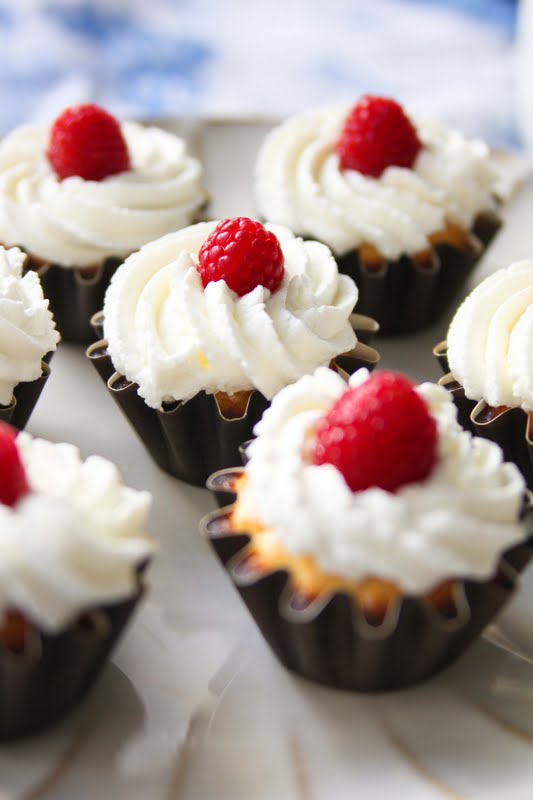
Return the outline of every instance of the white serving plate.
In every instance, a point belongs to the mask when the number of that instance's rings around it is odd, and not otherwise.
[[[28,428],[32,433],[57,441],[74,441],[85,455],[95,452],[115,460],[129,485],[152,490],[156,501],[150,524],[162,547],[150,571],[151,591],[96,689],[80,709],[57,728],[25,743],[0,747],[0,800],[254,800],[441,800],[445,798],[525,800],[533,797],[533,667],[526,659],[533,656],[533,571],[526,573],[521,590],[489,634],[525,659],[482,640],[455,666],[418,688],[380,695],[352,695],[315,686],[288,674],[271,655],[228,579],[197,530],[199,518],[215,505],[207,492],[173,480],[153,464],[108,395],[81,347],[62,344],[52,363],[52,375]],[[254,213],[249,177],[258,143],[269,126],[265,121],[171,123],[165,124],[186,133],[206,163],[214,217]],[[475,275],[476,281],[496,267],[533,253],[532,185],[523,162],[507,157],[502,159],[507,177],[524,179],[508,206],[507,224]],[[439,371],[431,356],[432,345],[444,337],[447,319],[422,334],[379,342],[383,365],[403,370],[416,379],[438,379]]]

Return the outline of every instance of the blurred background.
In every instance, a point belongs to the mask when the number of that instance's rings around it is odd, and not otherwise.
[[[2,54],[0,122],[1,132],[28,120],[53,118],[66,104],[96,101],[122,117],[155,117],[181,115],[235,116],[282,115],[311,106],[354,101],[364,92],[392,95],[410,109],[433,114],[469,133],[481,135],[493,144],[519,148],[522,140],[516,114],[515,45],[519,4],[511,0],[14,0],[0,3],[0,50]]]

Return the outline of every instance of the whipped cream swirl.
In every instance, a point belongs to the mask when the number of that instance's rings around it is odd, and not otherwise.
[[[80,267],[98,264],[110,256],[124,257],[149,241],[191,223],[207,196],[203,184],[203,172],[199,161],[188,154],[183,139],[155,127],[145,127],[132,122],[124,122],[121,127],[130,155],[131,169],[98,181],[89,181],[75,175],[59,181],[46,156],[50,128],[40,125],[29,125],[16,129],[0,143],[0,241],[7,245],[18,245],[31,254],[66,267]]]
[[[250,460],[246,468],[247,481],[239,495],[239,519],[257,520],[277,534],[291,554],[313,556],[324,571],[354,581],[373,575],[394,582],[405,593],[422,594],[444,580],[452,578],[490,578],[503,551],[526,536],[525,527],[518,522],[525,492],[524,480],[515,465],[502,462],[501,449],[490,441],[473,437],[459,427],[452,398],[444,388],[429,383],[416,387],[438,424],[438,463],[425,481],[404,486],[392,494],[377,487],[353,493],[333,464],[312,465],[305,455],[314,426],[346,389],[346,383],[333,371],[322,368],[279,393],[254,430],[258,437],[249,447]],[[367,379],[369,372],[360,369],[349,382],[354,386]]]
[[[271,222],[285,225],[300,235],[324,241],[338,257],[365,244],[371,244],[385,257],[392,260],[421,251],[429,246],[429,236],[445,228],[447,222],[453,222],[468,230],[479,212],[493,210],[496,175],[490,163],[488,147],[479,140],[467,140],[458,132],[444,128],[434,121],[415,120],[418,135],[423,145],[412,169],[389,166],[378,179],[366,176],[354,170],[341,170],[335,148],[350,108],[319,109],[292,117],[270,132],[259,151],[255,169],[255,192],[260,215]]]
[[[449,366],[454,376],[463,386],[467,397],[474,400],[484,400],[489,405],[495,407],[501,406],[520,407],[527,412],[533,411],[533,260],[524,260],[513,264],[492,274],[475,288],[458,309],[452,321],[447,336]]]
[[[241,298],[222,280],[209,283],[204,290],[196,265],[199,248],[219,223],[211,222],[195,225],[151,243],[129,257],[115,274],[106,295],[104,311],[104,333],[115,369],[139,385],[139,393],[149,406],[158,408],[165,399],[188,400],[201,391],[212,393],[258,389],[268,400],[281,388],[356,345],[356,338],[348,319],[357,299],[357,288],[351,279],[339,273],[333,256],[325,245],[295,238],[289,230],[275,226],[267,226],[278,238],[284,255],[285,275],[279,288],[274,294],[260,285]]]
[[[144,529],[151,501],[149,493],[132,490],[124,486],[115,466],[101,457],[93,456],[83,462],[76,447],[68,444],[55,444],[21,433],[16,439],[31,491],[12,508],[0,504],[0,618],[7,609],[16,608],[44,630],[53,633],[65,628],[81,613],[131,596],[137,589],[137,568],[153,551],[155,545]]]
[[[6,250],[0,246],[0,405],[11,405],[14,387],[21,382],[33,381],[42,375],[41,361],[44,355],[56,349],[59,338],[52,315],[48,308],[48,300],[44,299],[41,285],[37,273],[30,270],[23,276],[23,269],[26,256],[17,248]]]

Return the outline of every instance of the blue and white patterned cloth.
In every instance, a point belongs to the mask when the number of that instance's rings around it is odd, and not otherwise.
[[[392,95],[409,108],[434,114],[466,131],[507,146],[518,144],[513,105],[513,50],[516,4],[513,0],[84,0],[21,0],[0,3],[0,51],[2,55],[0,129],[4,131],[27,120],[52,117],[66,105],[76,102],[96,101],[123,117],[151,117],[188,114],[226,115],[287,114],[310,106],[354,101],[364,92]]]

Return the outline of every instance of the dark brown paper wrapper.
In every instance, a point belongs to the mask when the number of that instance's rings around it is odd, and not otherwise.
[[[104,338],[104,315],[102,310],[100,310],[91,316],[90,323],[91,327],[94,335],[93,338],[99,340]]]
[[[231,511],[230,506],[213,512],[202,520],[201,527],[244,601],[268,644],[281,662],[290,670],[308,679],[334,688],[367,692],[400,689],[423,681],[452,664],[482,632],[502,607],[514,590],[519,571],[525,566],[533,551],[533,538],[507,552],[501,560],[495,578],[485,582],[469,581],[457,582],[457,613],[453,618],[447,617],[416,597],[406,596],[378,627],[370,625],[362,615],[351,598],[343,593],[335,594],[315,609],[310,606],[301,611],[291,603],[291,578],[286,570],[260,574],[247,571],[243,558],[243,550],[249,542],[248,534],[232,532],[228,518]]]
[[[533,492],[533,428],[530,416],[520,408],[509,408],[489,421],[479,421],[479,417],[487,406],[484,401],[477,402],[466,398],[463,386],[457,381],[449,370],[446,342],[441,342],[432,350],[444,373],[444,377],[438,383],[451,392],[458,410],[458,419],[463,428],[478,436],[494,441],[502,448],[505,460],[515,463],[523,474],[529,489]]]
[[[26,648],[22,653],[15,653],[0,644],[0,741],[9,741],[35,734],[57,722],[75,708],[93,687],[142,594],[140,585],[137,594],[127,600],[100,608],[86,614],[76,623],[57,635],[46,635],[32,629]]]
[[[57,328],[65,341],[88,343],[94,339],[90,318],[102,307],[106,290],[114,273],[123,260],[117,257],[109,257],[100,265],[85,269],[67,267],[42,261],[30,255],[25,268],[36,270],[40,277],[44,295],[49,301],[49,307],[54,316]]]
[[[87,355],[122,411],[156,463],[171,475],[194,485],[204,487],[209,474],[239,462],[239,445],[251,438],[256,424],[270,403],[257,391],[251,392],[244,414],[237,418],[228,418],[224,416],[214,395],[201,392],[187,402],[176,402],[161,410],[151,409],[137,393],[138,386],[115,372],[105,340],[101,340],[88,347]],[[363,365],[372,370],[379,360],[378,352],[359,342],[356,348],[351,354],[341,355],[335,360],[339,369],[350,374]]]
[[[219,508],[223,508],[231,505],[236,501],[237,495],[235,488],[237,482],[244,474],[244,466],[218,470],[209,476],[206,482],[206,487],[214,496]],[[246,453],[246,447],[253,440],[249,440],[241,445],[240,452],[243,463],[246,464],[248,460]]]
[[[499,218],[491,214],[482,214],[475,221],[470,239],[470,246],[461,249],[445,244],[436,244],[432,250],[432,260],[428,265],[421,266],[406,255],[395,261],[384,262],[379,268],[370,268],[361,262],[357,250],[337,259],[339,270],[353,278],[359,288],[358,312],[373,318],[379,323],[381,333],[387,335],[405,334],[421,330],[436,321],[455,300],[461,288],[501,225]]]
[[[24,429],[37,402],[47,380],[50,374],[50,368],[44,359],[42,362],[42,373],[40,377],[33,381],[19,383],[14,390],[12,402],[9,406],[0,406],[0,420],[10,424],[19,430]]]

